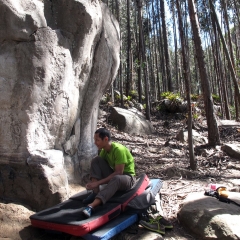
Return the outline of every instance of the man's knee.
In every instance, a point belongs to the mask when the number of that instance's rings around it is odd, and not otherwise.
[[[116,182],[120,182],[121,180],[121,176],[123,175],[115,175],[112,179],[112,181]]]
[[[128,176],[124,175],[116,175],[110,180],[111,182],[111,183],[121,188],[128,188],[129,186],[129,181]]]

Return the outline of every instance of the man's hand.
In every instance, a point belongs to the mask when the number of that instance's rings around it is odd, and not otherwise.
[[[115,175],[122,175],[123,173],[125,164],[119,164],[115,166],[115,170],[112,174],[105,178],[100,180],[95,179],[95,178],[91,180],[93,181],[87,184],[86,185],[86,189],[89,190],[93,190],[99,188],[99,186],[103,184],[107,184]]]
[[[99,187],[100,183],[99,185],[98,181],[93,181],[95,182],[91,182],[87,184],[86,185],[86,189],[88,190],[92,190]]]

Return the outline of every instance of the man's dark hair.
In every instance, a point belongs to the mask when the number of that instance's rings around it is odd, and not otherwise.
[[[109,142],[111,139],[111,133],[105,128],[100,128],[96,130],[95,134],[99,134],[99,136],[102,140],[106,137],[108,137]]]

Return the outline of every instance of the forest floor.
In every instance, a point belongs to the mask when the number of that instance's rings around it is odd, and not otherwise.
[[[137,176],[143,172],[147,174],[149,178],[159,178],[164,181],[161,191],[161,205],[164,217],[173,223],[173,229],[166,232],[163,238],[169,240],[184,240],[197,239],[197,237],[192,235],[187,229],[184,229],[178,221],[177,215],[182,203],[188,194],[192,192],[204,192],[205,186],[209,183],[228,183],[235,179],[240,179],[240,164],[239,160],[231,158],[221,151],[221,146],[211,148],[206,145],[195,146],[195,160],[197,164],[197,171],[190,170],[188,147],[188,143],[182,143],[176,140],[176,136],[178,131],[186,128],[186,120],[176,120],[174,114],[157,114],[150,120],[157,133],[147,136],[130,135],[119,131],[113,126],[107,122],[108,113],[103,111],[98,122],[98,127],[106,127],[112,132],[112,140],[127,146],[131,151],[135,159]],[[20,239],[43,240],[74,240],[83,238],[61,235],[54,236],[45,232],[40,229],[35,229],[29,226],[21,230]],[[14,217],[7,217],[7,212],[5,217],[0,217],[0,226],[4,226],[8,228],[15,227],[17,230],[17,225],[25,221],[29,221],[29,212],[13,205],[9,214]],[[140,226],[132,226],[114,238],[114,240],[153,239],[161,239],[150,236],[143,238],[141,234],[147,231]],[[226,143],[239,143],[240,135],[240,127],[223,128],[219,127],[221,139],[221,144]],[[71,195],[82,190],[84,186],[74,185],[70,185],[70,189]],[[201,119],[200,134],[207,137],[206,125],[204,125],[204,121]],[[19,237],[13,238],[3,235],[5,229],[0,229],[0,239],[19,239]],[[31,238],[22,236],[29,236],[30,233]]]

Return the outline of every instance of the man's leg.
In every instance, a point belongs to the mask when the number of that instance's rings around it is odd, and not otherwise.
[[[111,174],[113,173],[113,169],[111,168],[107,162],[107,161],[102,158],[98,156],[92,160],[91,165],[90,179],[95,179],[99,180],[107,177]]]
[[[105,188],[98,193],[95,197],[94,201],[87,206],[83,211],[86,217],[90,217],[93,209],[102,204],[105,204],[107,200],[109,200],[118,190],[121,191],[125,191],[129,189],[134,185],[135,181],[135,177],[134,177],[127,175],[116,175],[110,180],[106,188]]]
[[[91,163],[91,167],[90,178],[91,182],[97,181],[104,178],[108,177],[113,171],[111,167],[108,165],[107,161],[102,158],[98,156],[94,158]],[[83,200],[84,205],[85,204],[92,203],[94,200],[99,191],[99,187],[91,190],[93,190],[93,191],[87,198]]]
[[[97,194],[96,199],[100,199],[102,201],[100,202],[104,204],[118,191],[125,191],[130,189],[134,184],[136,180],[135,177],[128,175],[116,175],[110,180],[107,186],[107,187],[102,190]],[[89,204],[94,208],[95,207],[95,203],[94,205]]]

